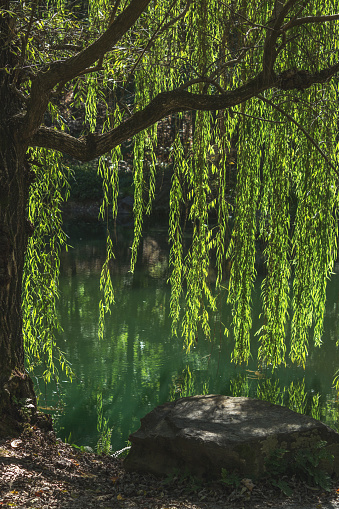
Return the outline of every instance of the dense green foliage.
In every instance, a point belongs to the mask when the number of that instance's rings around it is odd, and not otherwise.
[[[72,177],[70,181],[70,199],[82,202],[91,201],[101,201],[103,197],[102,182],[100,176],[98,176],[96,167],[91,164],[83,164],[74,165],[72,169]]]
[[[63,133],[71,132],[71,115],[82,110],[84,134],[118,132],[121,126],[126,126],[125,140],[134,135],[134,241],[132,247],[132,271],[135,264],[144,216],[151,212],[159,150],[157,123],[142,117],[144,111],[164,91],[176,90],[184,105],[167,106],[166,114],[174,114],[175,131],[168,157],[173,166],[169,224],[173,331],[183,333],[187,349],[193,345],[200,329],[207,338],[210,334],[210,313],[216,311],[216,295],[227,285],[227,298],[233,309],[233,324],[225,324],[225,334],[233,327],[235,340],[233,358],[235,362],[247,362],[250,355],[251,308],[257,243],[263,247],[266,273],[262,285],[261,327],[258,332],[259,362],[275,366],[284,361],[288,346],[286,326],[287,314],[293,314],[288,353],[292,361],[304,365],[306,361],[310,330],[317,345],[321,343],[326,287],[336,253],[337,172],[336,168],[337,84],[329,79],[335,72],[321,73],[337,64],[337,1],[270,1],[162,0],[151,1],[131,28],[97,61],[97,65],[64,82],[60,81],[50,98],[45,122]],[[57,327],[55,320],[55,300],[57,293],[58,251],[65,242],[60,221],[62,188],[67,185],[68,171],[56,151],[36,147],[49,145],[37,138],[29,152],[36,177],[30,193],[29,216],[33,224],[39,224],[29,242],[24,290],[26,350],[39,357],[37,341],[50,356],[49,344]],[[65,0],[13,4],[11,17],[19,18],[25,39],[24,50],[17,49],[29,71],[21,91],[28,94],[34,74],[48,69],[51,62],[66,60],[76,51],[89,46],[131,2],[116,1],[114,7],[106,0],[92,0],[85,6],[71,8]],[[101,212],[103,218],[116,217],[119,187],[118,162],[124,158],[120,145],[112,140],[111,149],[98,157],[98,172],[102,177],[104,197]],[[115,250],[108,230],[107,260],[103,267],[100,284],[103,292],[100,310],[102,336],[104,316],[115,299],[108,266]],[[214,256],[218,271],[216,286],[209,281],[209,266]],[[188,224],[192,229],[190,245],[183,248],[183,227]],[[240,98],[228,104],[228,92],[237,90]],[[230,176],[236,171],[236,190],[229,189]],[[296,199],[296,211],[291,205],[291,195]],[[139,126],[129,131],[128,125],[139,122]],[[98,138],[88,136],[87,145]],[[234,190],[235,201],[228,198]]]

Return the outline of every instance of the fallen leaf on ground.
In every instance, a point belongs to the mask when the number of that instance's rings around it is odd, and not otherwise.
[[[93,478],[97,477],[97,475],[83,472],[80,472],[81,477],[86,478]]]
[[[255,485],[254,484],[252,480],[247,478],[243,478],[245,479],[241,479],[243,480],[241,481],[244,486],[251,492],[253,489]]]
[[[19,439],[15,439],[11,441],[11,446],[12,448],[16,448],[20,447],[20,446],[23,442],[23,441]]]

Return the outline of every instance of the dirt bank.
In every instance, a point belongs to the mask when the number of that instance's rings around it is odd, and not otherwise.
[[[9,439],[0,443],[0,506],[6,508],[53,508],[68,509],[107,508],[180,509],[335,509],[339,509],[339,484],[334,486],[331,492],[324,492],[292,480],[293,493],[291,497],[284,496],[279,489],[274,487],[267,481],[253,486],[249,480],[243,480],[237,488],[227,486],[221,482],[205,485],[189,477],[174,476],[170,478],[159,478],[149,475],[128,474],[123,470],[122,461],[111,456],[98,456],[92,453],[81,452],[57,440],[52,432],[43,434],[38,428],[26,432],[17,439]]]

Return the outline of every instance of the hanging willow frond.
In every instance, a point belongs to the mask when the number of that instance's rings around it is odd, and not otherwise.
[[[336,254],[337,160],[337,85],[331,81],[339,71],[337,52],[339,5],[337,1],[323,2],[285,1],[278,10],[276,2],[191,0],[132,0],[111,5],[105,0],[90,0],[87,12],[68,13],[66,1],[57,0],[40,13],[40,44],[35,43],[35,24],[30,21],[23,60],[33,71],[24,78],[20,93],[29,96],[23,117],[29,146],[60,151],[82,161],[98,159],[105,194],[101,212],[106,218],[110,206],[116,219],[118,190],[118,165],[124,154],[119,147],[133,138],[134,168],[134,238],[130,265],[133,271],[142,233],[144,213],[151,214],[155,188],[159,137],[157,122],[165,119],[174,130],[170,155],[166,165],[172,172],[169,219],[171,306],[174,333],[182,332],[187,349],[193,345],[201,331],[204,337],[210,337],[210,317],[222,287],[227,287],[233,318],[234,362],[247,362],[251,355],[252,298],[259,265],[261,273],[262,310],[258,334],[260,363],[275,366],[286,361],[286,351],[294,362],[305,366],[311,329],[317,346],[321,343],[326,287]],[[57,98],[65,88],[74,96],[74,105],[84,109],[84,133],[74,137],[62,119]],[[101,280],[104,296],[101,302],[101,318],[114,299],[109,272],[109,260],[114,255],[109,234],[106,259]],[[31,216],[37,213],[38,186],[31,189]],[[48,183],[54,189],[61,185],[61,177],[51,172]],[[49,111],[51,126],[41,125],[45,110]],[[288,315],[292,318],[291,337],[286,337]],[[79,53],[70,55],[70,49],[81,42]],[[56,24],[67,27],[61,34],[56,29]],[[212,259],[216,261],[216,276],[212,272]],[[183,231],[185,227],[188,234],[184,246]],[[45,185],[44,176],[39,174],[40,184]]]

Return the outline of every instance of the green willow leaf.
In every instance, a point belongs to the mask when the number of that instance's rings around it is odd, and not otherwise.
[[[110,274],[110,262],[114,257],[108,219],[117,220],[119,187],[119,166],[127,152],[133,152],[134,214],[134,238],[131,250],[131,272],[135,267],[145,214],[151,214],[160,165],[170,173],[169,228],[172,333],[183,335],[185,348],[190,349],[201,336],[209,340],[217,305],[225,299],[232,309],[232,324],[225,324],[225,341],[234,341],[233,362],[247,363],[254,351],[251,336],[258,340],[258,364],[274,367],[287,361],[287,354],[293,362],[305,366],[311,335],[316,346],[321,344],[327,285],[337,252],[337,175],[334,170],[338,151],[337,83],[322,82],[310,87],[284,85],[287,70],[297,78],[320,70],[337,62],[338,22],[332,19],[320,24],[319,15],[334,15],[338,10],[338,2],[294,2],[285,21],[291,28],[285,33],[281,29],[273,46],[277,55],[274,87],[225,111],[196,111],[170,104],[170,116],[142,131],[96,161],[103,188],[100,216],[107,224],[107,252],[100,279],[101,290],[99,336],[103,338],[105,317],[114,301],[114,291]],[[45,119],[55,129],[71,132],[74,111],[80,112],[82,131],[79,135],[100,134],[122,126],[127,132],[130,119],[142,117],[144,108],[163,92],[175,89],[209,97],[247,89],[269,56],[270,48],[265,42],[276,20],[277,2],[201,0],[197,2],[163,0],[151,2],[130,30],[90,69],[85,69],[71,81],[54,88]],[[58,290],[59,251],[67,243],[62,228],[61,208],[67,196],[68,170],[56,152],[30,148],[30,157],[44,167],[33,165],[37,180],[30,188],[28,218],[36,227],[28,243],[23,294],[25,325],[25,346],[32,364],[47,359],[47,379],[55,371],[52,351],[69,368],[56,348],[54,337],[59,328],[55,308]],[[89,48],[110,24],[112,14],[119,15],[129,3],[92,0],[70,9],[67,0],[52,0],[38,7],[24,57],[29,71],[23,78],[21,92],[29,95],[36,71],[50,68],[53,61],[62,62],[85,47]],[[252,297],[256,278],[261,284],[262,308],[259,331],[252,331]],[[29,21],[32,5],[19,2],[12,7]],[[294,20],[303,15],[317,18],[317,22],[302,24]],[[27,20],[16,32],[26,34]],[[15,32],[17,51],[21,51],[19,37]],[[291,316],[291,333],[286,324]],[[275,389],[262,387],[263,392]]]

